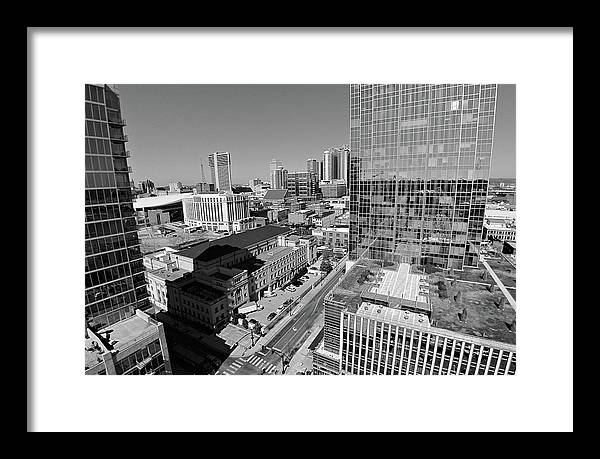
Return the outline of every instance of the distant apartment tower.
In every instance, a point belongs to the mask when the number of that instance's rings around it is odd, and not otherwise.
[[[213,184],[214,184],[217,191],[232,191],[231,161],[229,152],[215,152],[208,155],[208,163],[210,171],[210,177]]]
[[[271,189],[287,189],[288,172],[285,168],[284,170],[282,161],[277,159],[273,159],[269,164],[270,177]]]
[[[154,183],[148,179],[147,180],[141,181],[139,183],[139,189],[141,193],[149,193],[153,191],[154,191],[155,187]]]
[[[239,232],[254,228],[254,218],[250,216],[249,203],[249,197],[243,194],[237,194],[222,192],[216,193],[199,193],[188,196],[183,199],[183,212],[185,224],[195,227],[199,227],[206,230],[226,232],[232,233]]]
[[[169,185],[169,191],[172,192],[180,192],[182,188],[182,182],[178,181],[179,182],[171,182]]]
[[[317,196],[318,188],[317,176],[312,172],[290,172],[288,175],[287,189],[290,197],[304,197],[313,198]]]
[[[350,156],[350,260],[356,259],[361,252],[368,248],[368,257],[388,261],[461,269],[478,264],[477,249],[482,239],[483,221],[493,143],[497,84],[388,84],[352,84],[350,88],[350,129],[351,133]]]
[[[85,305],[86,327],[91,324],[96,328],[112,324],[135,315],[135,309],[144,308],[148,306],[141,251],[137,233],[136,216],[132,201],[131,184],[129,176],[131,170],[127,162],[129,154],[125,147],[128,137],[122,132],[126,121],[122,118],[119,95],[116,90],[106,85],[85,84]]]
[[[312,158],[307,160],[307,172],[313,172],[317,178],[317,182],[321,180],[321,176],[320,163],[317,159]]]
[[[331,180],[337,178],[337,164],[338,158],[334,153],[332,148],[323,152],[323,175],[322,180]]]

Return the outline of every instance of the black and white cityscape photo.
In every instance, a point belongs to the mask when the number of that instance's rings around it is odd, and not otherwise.
[[[516,140],[516,84],[471,81],[454,83],[342,84],[119,84],[115,82],[89,83],[80,88],[85,120],[85,271],[85,322],[84,331],[85,375],[309,375],[517,375]]]

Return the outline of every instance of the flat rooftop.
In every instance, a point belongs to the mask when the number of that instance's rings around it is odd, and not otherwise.
[[[180,202],[186,197],[193,195],[190,193],[169,193],[171,194],[155,196],[138,198],[133,201],[133,205],[134,209],[142,209],[146,208],[159,207],[171,205]]]
[[[515,334],[508,327],[515,318],[515,311],[506,300],[504,306],[498,306],[503,293],[497,288],[491,293],[485,287],[494,280],[488,280],[487,284],[480,280],[457,281],[452,287],[448,272],[441,271],[426,275],[416,272],[414,265],[407,269],[406,264],[381,269],[381,261],[362,259],[351,267],[331,294],[330,299],[345,303],[348,310],[355,313],[377,318],[379,313],[396,320],[405,313],[405,308],[409,307],[418,321],[419,314],[430,315],[431,326],[480,338],[492,340],[514,345],[516,341]],[[361,311],[361,307],[372,302],[371,298],[376,301],[389,302],[389,308],[399,312],[375,313],[371,311]],[[387,289],[396,295],[402,290],[402,298],[395,296],[379,293]],[[461,297],[457,303],[453,296],[461,290]],[[459,279],[465,272],[458,272],[454,275]],[[466,307],[467,313],[466,321],[462,314]],[[427,299],[426,303],[419,301],[423,296]],[[412,275],[415,281],[407,282]],[[413,320],[409,314],[409,320]]]
[[[85,366],[86,370],[100,364],[102,361],[101,355],[112,350],[118,350],[126,348],[137,341],[145,338],[154,334],[158,335],[158,323],[146,315],[147,319],[141,317],[136,314],[128,318],[106,327],[96,332],[89,332],[89,337],[85,339]]]
[[[292,247],[275,247],[275,248],[257,255],[256,258],[262,260],[266,263],[272,263],[294,251],[296,249]]]
[[[213,245],[227,245],[238,248],[246,248],[282,234],[292,233],[292,229],[273,225],[267,225],[265,226],[224,237],[213,241],[207,241],[196,244],[178,252],[179,255],[192,258],[198,257],[209,247]]]
[[[367,302],[362,302],[356,313],[357,316],[362,317],[379,320],[383,322],[395,325],[417,325],[422,327],[426,327],[430,326],[429,319],[427,314],[414,312],[397,308],[378,305]]]
[[[175,280],[180,278],[184,276],[188,271],[183,270],[178,268],[174,268],[171,270],[164,268],[159,269],[147,272],[150,274],[164,280]]]
[[[223,292],[212,287],[195,280],[194,280],[184,285],[181,289],[182,291],[188,294],[199,298],[204,301],[213,302],[218,300],[225,295]]]

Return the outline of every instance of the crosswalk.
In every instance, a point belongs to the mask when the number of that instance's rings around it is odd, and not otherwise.
[[[243,366],[247,364],[252,365],[256,367],[260,370],[264,370],[264,374],[272,374],[276,373],[277,369],[276,365],[267,362],[256,354],[245,359],[241,358],[234,361],[228,367],[223,370],[220,374],[225,375],[233,375]]]

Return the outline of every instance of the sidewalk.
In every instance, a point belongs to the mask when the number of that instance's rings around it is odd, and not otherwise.
[[[286,374],[294,375],[300,372],[304,372],[308,370],[312,370],[312,356],[308,348],[317,334],[324,325],[324,314],[321,314],[318,319],[308,332],[304,342],[298,351],[293,356],[286,371]]]

